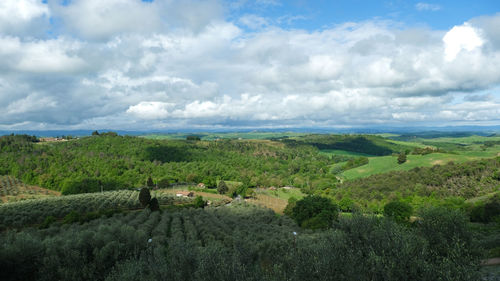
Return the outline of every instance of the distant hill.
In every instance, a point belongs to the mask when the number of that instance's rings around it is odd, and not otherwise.
[[[368,135],[340,135],[313,134],[305,136],[298,137],[291,139],[283,139],[281,141],[289,145],[311,145],[320,149],[331,149],[342,150],[378,156],[390,155],[393,153],[398,153],[407,150],[412,150],[413,147],[400,144],[395,144],[380,136]]]

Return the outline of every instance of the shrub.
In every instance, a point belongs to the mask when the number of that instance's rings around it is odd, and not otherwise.
[[[400,223],[409,221],[409,219],[413,212],[413,208],[412,207],[409,203],[398,201],[394,201],[389,203],[384,206],[384,215],[387,217],[394,219],[395,221]]]

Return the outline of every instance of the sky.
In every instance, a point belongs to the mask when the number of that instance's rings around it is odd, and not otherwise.
[[[0,130],[66,130],[87,129],[154,130],[237,128],[341,128],[383,126],[406,127],[419,126],[500,125],[500,1],[484,0],[467,1],[357,0],[252,0],[141,0],[0,0]]]

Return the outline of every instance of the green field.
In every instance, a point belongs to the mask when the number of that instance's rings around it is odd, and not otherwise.
[[[483,158],[490,158],[498,155],[498,147],[494,148],[483,151],[469,151],[458,154],[438,153],[433,153],[425,155],[408,155],[406,163],[398,164],[396,156],[369,157],[369,164],[345,171],[342,175],[343,178],[347,180],[359,178],[381,173],[385,173],[390,171],[409,170],[418,167],[431,167],[435,165],[442,165],[452,161],[456,163],[460,163],[468,161],[477,160]]]
[[[300,199],[306,196],[305,194],[301,192],[301,190],[297,188],[288,189],[280,188],[276,189],[278,190],[268,190],[270,189],[263,190],[259,190],[257,193],[268,195],[274,197],[285,200],[287,200],[292,197],[297,198],[295,199]]]

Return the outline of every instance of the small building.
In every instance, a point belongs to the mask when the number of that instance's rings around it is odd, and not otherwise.
[[[199,183],[197,186],[197,188],[204,189],[206,187],[204,183]]]

